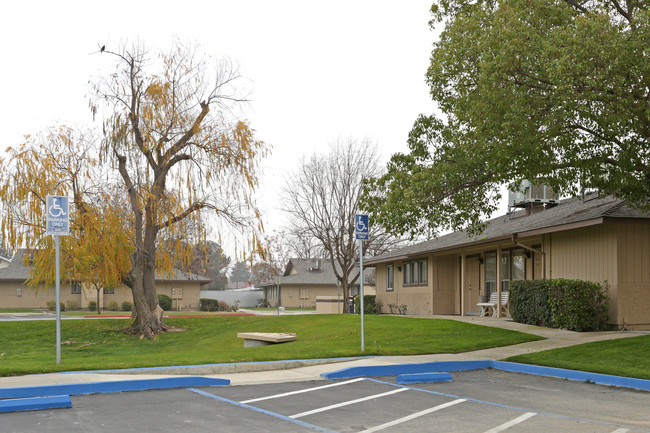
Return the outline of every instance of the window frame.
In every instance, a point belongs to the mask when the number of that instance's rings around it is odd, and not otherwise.
[[[395,264],[391,263],[386,265],[386,291],[394,291],[394,265]]]
[[[410,260],[403,263],[403,286],[426,286],[428,283],[428,258],[419,258],[421,259]]]
[[[80,282],[78,281],[72,281],[71,284],[71,294],[81,294],[82,292],[82,287]]]

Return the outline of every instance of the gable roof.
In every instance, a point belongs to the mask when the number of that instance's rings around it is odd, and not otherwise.
[[[478,236],[470,237],[465,230],[445,235],[438,238],[409,246],[369,259],[365,261],[370,265],[393,260],[398,260],[424,254],[506,239],[513,237],[523,237],[565,230],[592,225],[601,224],[607,219],[612,220],[625,218],[640,219],[650,219],[650,212],[645,212],[626,206],[625,201],[610,196],[600,197],[594,193],[582,198],[573,198],[561,200],[558,205],[525,217],[525,212],[521,211],[508,215],[503,215],[490,220],[485,230]]]
[[[337,285],[337,279],[329,259],[320,259],[310,258],[306,259],[298,258],[292,258],[287,265],[281,280],[281,285],[289,285],[293,284],[300,285]],[[365,278],[364,283],[368,281],[370,274],[374,275],[374,269],[364,269]],[[259,285],[262,287],[274,286],[277,282],[271,281]]]
[[[18,281],[23,282],[27,280],[30,276],[28,267],[24,265],[24,258],[27,251],[26,249],[19,249],[11,260],[7,260],[3,258],[0,260],[5,260],[9,264],[5,267],[0,267],[0,281]],[[212,281],[210,279],[199,275],[183,271],[178,269],[174,269],[171,275],[160,274],[156,271],[156,281],[175,282],[179,282],[196,281],[203,285]]]

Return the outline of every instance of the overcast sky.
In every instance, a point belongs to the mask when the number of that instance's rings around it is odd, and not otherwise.
[[[139,39],[152,49],[168,47],[173,37],[200,43],[203,49],[220,57],[227,56],[239,64],[241,73],[250,81],[252,102],[245,112],[259,138],[272,145],[272,155],[265,161],[260,202],[270,229],[279,229],[283,220],[275,207],[284,174],[297,164],[302,156],[321,151],[336,137],[368,138],[378,145],[386,162],[392,153],[406,151],[407,134],[418,114],[434,111],[424,80],[435,35],[428,27],[431,0],[385,1],[356,0],[319,2],[305,0],[119,1],[38,1],[23,0],[4,3],[0,27],[3,63],[0,68],[2,149],[19,143],[25,134],[35,133],[58,122],[72,125],[89,124],[91,120],[87,99],[88,81],[98,72],[97,49],[102,45],[115,48],[123,41]]]

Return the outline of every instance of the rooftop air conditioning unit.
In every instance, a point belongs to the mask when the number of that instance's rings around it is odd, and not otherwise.
[[[549,185],[533,185],[530,181],[524,180],[518,186],[518,188],[512,188],[508,193],[508,206],[510,210],[513,208],[529,208],[538,205],[555,205],[559,201],[559,197]]]

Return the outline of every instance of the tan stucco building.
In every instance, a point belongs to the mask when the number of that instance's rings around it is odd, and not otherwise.
[[[613,198],[590,195],[583,198],[573,198],[550,204],[531,205],[525,209],[493,219],[481,235],[471,238],[464,232],[451,233],[437,239],[400,249],[365,261],[377,269],[377,298],[385,307],[390,304],[407,306],[408,314],[425,315],[447,314],[468,315],[480,313],[478,303],[492,292],[506,292],[512,280],[569,278],[608,283],[610,300],[609,322],[621,329],[650,329],[650,214],[627,207],[624,201]]]
[[[24,250],[19,250],[11,260],[0,256],[0,308],[47,309],[47,302],[56,300],[56,292],[54,287],[29,288],[24,282],[29,278],[29,269],[24,264]],[[173,309],[184,310],[198,310],[201,286],[211,281],[204,277],[176,270],[173,275],[156,277],[156,289],[158,294],[166,294],[172,298]],[[60,288],[60,296],[61,302],[67,305],[71,302],[83,309],[87,308],[90,301],[97,301],[97,290],[72,282],[63,282]],[[131,290],[125,286],[113,289],[100,289],[99,303],[101,308],[106,309],[112,301],[116,302],[120,309],[124,301],[133,302]]]
[[[316,308],[317,298],[324,302],[326,297],[331,302],[340,303],[340,308],[336,308],[332,311],[343,311],[345,304],[342,291],[339,287],[331,263],[328,259],[302,259],[294,258],[289,260],[282,277],[275,282],[270,282],[260,285],[264,290],[266,300],[272,306],[280,305],[287,308]],[[364,295],[375,295],[374,274],[374,269],[364,271],[366,279],[364,281]],[[355,296],[360,292],[358,281],[349,288],[349,296]]]

